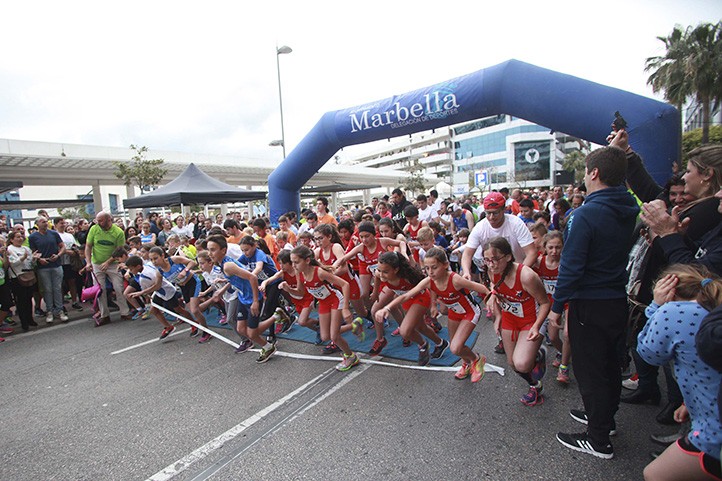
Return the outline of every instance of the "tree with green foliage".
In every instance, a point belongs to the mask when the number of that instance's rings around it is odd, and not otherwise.
[[[403,190],[407,192],[422,193],[425,191],[425,179],[423,174],[425,170],[417,158],[406,161],[409,168],[410,166],[408,177],[398,180]]]
[[[69,219],[74,220],[81,218],[88,220],[94,218],[84,208],[72,207],[67,208],[59,209],[59,215],[65,219]]]
[[[576,185],[577,184],[582,184],[586,170],[585,160],[586,156],[581,150],[573,150],[566,154],[562,164],[563,169],[569,172],[573,172]]]
[[[141,192],[148,191],[159,184],[168,171],[160,166],[164,164],[164,159],[146,159],[146,153],[150,150],[145,146],[139,147],[131,143],[130,148],[134,150],[135,154],[131,159],[131,163],[121,162],[114,162],[117,169],[115,173],[116,177],[122,180],[126,186],[132,185],[136,185],[140,188]]]
[[[710,114],[712,105],[719,105],[722,98],[722,21],[715,23],[702,23],[694,28],[690,26],[683,30],[681,26],[676,26],[668,37],[658,37],[665,45],[666,50],[665,55],[647,58],[644,71],[652,71],[647,83],[652,86],[654,92],[663,91],[665,99],[680,109],[689,97],[693,96],[702,109],[703,124],[702,133],[702,144],[709,143]]]
[[[682,156],[684,165],[686,165],[686,160],[690,151],[702,145],[703,129],[699,128],[684,133],[682,137]],[[722,144],[722,125],[709,126],[709,134],[708,143],[711,144]]]

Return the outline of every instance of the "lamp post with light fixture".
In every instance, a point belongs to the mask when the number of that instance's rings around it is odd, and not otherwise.
[[[282,95],[281,84],[280,67],[280,63],[279,58],[281,54],[290,54],[293,50],[289,47],[285,45],[276,48],[277,60],[278,91],[279,93],[279,102],[281,121],[281,137],[280,141],[273,141],[270,145],[281,145],[283,150],[283,159],[286,159],[285,137],[283,116]]]

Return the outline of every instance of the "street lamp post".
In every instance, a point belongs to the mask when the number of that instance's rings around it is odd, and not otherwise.
[[[288,54],[292,52],[292,49],[286,45],[276,48],[277,58],[277,70],[278,82],[279,102],[281,121],[281,144],[283,151],[283,158],[285,159],[286,155],[285,140],[284,124],[283,117],[282,94],[281,86],[280,65],[279,58],[281,54]]]

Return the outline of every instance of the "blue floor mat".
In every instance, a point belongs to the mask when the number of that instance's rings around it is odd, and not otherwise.
[[[404,348],[402,336],[390,336],[396,324],[392,323],[392,327],[386,329],[385,336],[389,344],[381,351],[381,356],[391,358],[415,362],[418,358],[418,348],[416,344]],[[295,324],[288,332],[279,335],[278,338],[316,344],[316,332]],[[375,339],[375,329],[366,329],[366,341],[361,342],[350,332],[345,333],[344,337],[353,351],[368,353]],[[436,366],[451,366],[457,363],[460,358],[447,349],[441,358],[431,360],[430,364]],[[207,325],[214,328],[233,329],[227,324],[219,324],[220,314],[217,309],[211,309],[205,313]],[[478,332],[472,332],[466,343],[472,349],[478,337]],[[439,333],[440,338],[448,340],[449,332],[445,326]],[[310,317],[317,318],[317,313],[313,312]],[[429,347],[433,352],[433,346],[431,342]],[[319,353],[323,347],[319,346]]]

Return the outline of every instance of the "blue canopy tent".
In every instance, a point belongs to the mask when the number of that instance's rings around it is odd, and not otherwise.
[[[275,223],[279,216],[290,210],[299,211],[301,187],[340,149],[344,147],[436,128],[497,114],[506,114],[525,119],[555,130],[599,144],[605,144],[615,112],[620,111],[628,122],[631,146],[642,156],[651,175],[660,183],[664,183],[671,172],[671,164],[679,158],[681,140],[679,131],[680,113],[671,105],[628,92],[514,60],[510,60],[492,67],[421,89],[354,107],[324,114],[315,126],[269,177],[270,220]]]

